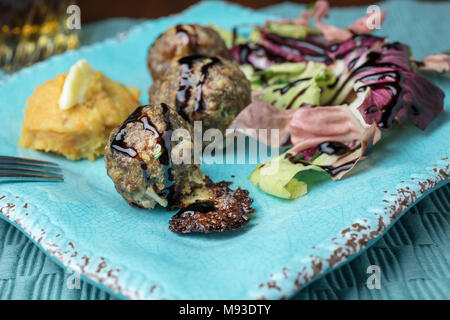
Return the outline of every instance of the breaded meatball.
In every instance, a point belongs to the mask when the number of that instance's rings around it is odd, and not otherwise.
[[[171,151],[184,141],[171,142],[172,131],[179,129],[186,129],[191,132],[192,128],[185,120],[180,117],[176,111],[164,104],[138,107],[121,126],[112,131],[104,156],[108,175],[113,181],[117,190],[125,199],[129,203],[137,206],[151,209],[157,203],[165,207],[169,205],[172,197],[177,197],[182,194],[190,194],[192,187],[202,185],[205,177],[201,172],[198,165],[192,164],[173,164],[171,157]]]
[[[139,207],[151,209],[158,204],[170,210],[181,209],[178,213],[174,215],[170,223],[169,229],[175,233],[210,232],[221,232],[239,228],[250,220],[249,214],[255,211],[251,207],[252,199],[248,196],[248,192],[239,188],[234,191],[229,188],[230,183],[224,182],[214,183],[200,171],[199,165],[195,164],[182,156],[183,152],[187,152],[191,156],[191,151],[195,149],[192,145],[192,126],[177,113],[175,109],[163,103],[156,105],[151,105],[138,107],[121,126],[113,130],[105,150],[105,162],[108,175],[113,181],[117,190],[128,203]],[[183,162],[177,161],[176,155],[189,161]],[[187,135],[177,134],[183,130]]]
[[[172,60],[176,60],[186,55],[199,54],[215,56],[221,56],[230,60],[231,56],[223,40],[216,31],[208,27],[203,27],[197,24],[188,25],[183,24],[169,28],[155,40],[149,51],[147,61],[149,70],[152,76],[153,80],[159,79],[170,64]]]
[[[251,101],[251,94],[250,83],[237,65],[230,61],[219,57],[211,57],[197,54],[184,57],[172,62],[164,77],[154,82],[149,90],[149,98],[150,104],[158,104],[163,102],[175,106],[179,114],[191,124],[195,121],[202,121],[203,129],[216,128],[224,132],[239,112],[245,108]]]

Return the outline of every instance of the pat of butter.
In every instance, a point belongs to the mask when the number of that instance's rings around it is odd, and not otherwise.
[[[86,91],[87,85],[90,79],[94,72],[94,70],[90,64],[84,59],[80,60],[71,67],[66,77],[63,87],[59,102],[59,108],[62,110],[66,110],[83,101]]]

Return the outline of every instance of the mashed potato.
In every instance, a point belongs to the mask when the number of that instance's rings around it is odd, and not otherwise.
[[[19,145],[26,148],[61,154],[72,160],[86,158],[93,161],[102,154],[107,140],[111,131],[123,122],[127,117],[139,104],[140,91],[133,87],[127,87],[118,82],[113,81],[98,71],[94,72],[87,82],[83,100],[67,110],[62,110],[59,105],[59,101],[67,74],[60,74],[54,79],[48,81],[39,86],[28,99],[26,105],[24,122]]]

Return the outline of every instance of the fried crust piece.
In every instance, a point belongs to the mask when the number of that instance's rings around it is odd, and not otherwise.
[[[221,232],[240,228],[250,220],[249,214],[255,211],[251,206],[253,199],[250,198],[247,190],[238,189],[234,191],[229,188],[230,182],[223,181],[215,184],[211,182],[207,188],[210,189],[212,195],[210,199],[202,201],[197,201],[182,208],[178,213],[174,215],[169,223],[169,229],[176,233],[200,233]]]

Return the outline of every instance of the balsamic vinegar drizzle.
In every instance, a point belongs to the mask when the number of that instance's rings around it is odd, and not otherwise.
[[[138,157],[137,151],[133,148],[127,145],[124,140],[126,132],[126,128],[127,124],[138,121],[142,115],[142,111],[145,106],[140,106],[127,118],[119,129],[117,134],[113,140],[111,148],[120,152],[128,156],[133,158]]]
[[[294,87],[304,81],[310,80],[313,78],[309,77],[307,78],[305,78],[299,79],[289,83],[285,86],[281,88],[274,89],[273,92],[277,92],[279,91],[282,95],[286,93],[293,87]]]
[[[333,61],[332,54],[340,49],[341,44],[337,43],[327,47],[317,42],[301,40],[279,36],[275,34],[265,32],[261,32],[263,37],[269,41],[279,46],[287,52],[291,52],[303,56],[306,61],[316,61],[326,63],[330,63]],[[387,105],[383,107],[381,118],[376,125],[383,129],[389,129],[392,125],[398,111],[404,106],[404,102],[401,98],[402,94],[402,89],[401,85],[404,80],[404,75],[400,72],[394,70],[374,75],[370,75],[357,80],[365,82],[376,80],[380,80],[384,77],[390,77],[395,78],[393,82],[384,83],[366,84],[359,88],[359,92],[368,87],[373,89],[384,88],[391,90],[393,97]],[[356,68],[355,67],[361,57],[357,57],[348,63],[350,74],[342,85],[342,89],[353,78],[357,75],[371,68],[378,67],[387,67],[402,68],[392,63],[383,63],[378,61],[383,57],[383,54],[378,52],[369,52],[366,57],[367,61],[360,66]],[[272,61],[279,62],[285,62],[287,59],[272,52],[263,46],[256,44],[239,45],[239,59],[241,64],[252,64],[248,58],[251,53],[261,57],[266,57]],[[365,48],[369,49],[369,45],[363,44],[364,40],[384,41],[384,38],[368,35],[355,35],[352,39],[357,44],[348,50],[338,54],[334,59],[342,59],[353,51]],[[398,50],[403,50],[403,44],[395,42],[383,45],[383,49]],[[365,113],[376,113],[378,110],[378,106],[370,106]],[[415,116],[421,112],[416,106],[410,106],[410,110]],[[291,108],[297,98],[305,92],[300,92],[290,103],[287,107],[287,109]],[[289,85],[285,87],[277,90],[284,94],[292,87]],[[330,101],[332,101],[338,96],[339,92],[338,90]],[[332,88],[339,82],[336,81],[330,88]]]
[[[319,166],[327,172],[333,177],[339,174],[340,172],[345,171],[351,169],[356,162],[356,159],[355,161],[351,161],[342,165],[337,167],[329,166]]]
[[[365,85],[359,88],[358,91],[364,90],[366,87],[370,87],[372,89],[377,89],[382,88],[389,89],[392,93],[393,96],[389,102],[389,104],[382,109],[382,115],[381,120],[377,123],[378,127],[385,129],[391,128],[394,120],[397,113],[404,105],[403,101],[400,97],[400,93],[402,89],[399,82],[392,83]],[[376,113],[378,110],[378,106],[371,106],[364,112],[367,114],[372,113]],[[420,110],[417,109],[417,112],[420,113]]]
[[[330,45],[328,49],[328,51],[334,53],[332,52],[336,52],[340,47],[340,44],[339,43],[335,43],[335,44]],[[347,51],[346,53],[348,53]]]
[[[341,59],[345,58],[345,56],[354,51],[360,49],[369,49],[370,47],[371,46],[362,45],[362,41],[368,39],[372,39],[376,41],[384,41],[384,38],[371,35],[367,35],[361,34],[362,35],[357,35],[353,36],[352,40],[357,44],[355,47],[351,47],[351,48],[335,56],[336,59]],[[328,52],[333,53],[337,51],[340,48],[341,44],[339,43],[335,43],[328,47]]]
[[[380,129],[390,129],[398,112],[405,104],[402,95],[402,86],[405,76],[401,71],[403,67],[391,62],[380,62],[384,56],[383,52],[372,51],[365,56],[362,64],[355,68],[362,57],[358,56],[348,63],[348,69],[350,73],[341,86],[343,88],[352,80],[360,74],[373,68],[380,68],[384,67],[395,68],[393,70],[375,73],[356,79],[355,83],[362,82],[362,86],[356,91],[361,92],[368,88],[376,90],[382,88],[392,91],[392,97],[387,105],[383,106],[381,110],[381,117],[377,124]],[[340,49],[341,44],[333,44],[327,47],[317,43],[282,37],[268,32],[261,35],[271,42],[279,46],[287,52],[299,54],[304,57],[306,61],[316,61],[329,63],[336,59],[342,59],[355,50],[370,49],[372,44],[362,42],[366,40],[375,42],[384,41],[384,38],[367,35],[354,35],[352,39],[356,45],[347,50],[336,55],[332,54]],[[261,56],[267,56],[271,51],[263,46],[253,44],[239,45],[239,64],[252,64],[247,57],[258,50],[262,52]],[[337,142],[325,142],[318,146],[320,153],[343,155],[349,152],[350,148],[344,144]],[[328,166],[319,166],[332,176],[336,176],[343,171],[351,169],[357,160],[353,160],[338,167]],[[382,50],[404,50],[402,43],[395,42],[383,45]],[[282,95],[286,93],[301,81],[297,80],[283,87],[274,90]],[[291,154],[287,154],[286,158],[293,163],[302,163],[306,165],[311,164]],[[422,111],[414,104],[408,107],[413,115],[418,115]],[[365,110],[366,114],[379,112],[378,106],[374,105]],[[298,97],[303,93],[304,89],[295,96],[286,109],[290,108]],[[281,56],[274,56],[283,62],[289,60]],[[334,84],[328,86],[333,89],[338,82],[338,78]],[[331,101],[335,99],[340,92],[337,91]],[[380,83],[384,78],[389,80]]]
[[[164,184],[165,186],[163,190],[157,190],[154,184],[153,188],[156,193],[161,196],[167,197],[171,191],[174,181],[172,173],[171,162],[170,158],[171,146],[170,142],[172,133],[172,128],[169,117],[170,112],[169,107],[163,103],[161,104],[163,115],[163,119],[166,124],[166,129],[162,135],[159,132],[156,127],[145,113],[143,113],[144,106],[138,107],[125,121],[120,128],[111,145],[111,148],[123,154],[139,161],[142,173],[147,184],[151,183],[147,165],[140,156],[138,152],[132,147],[127,145],[125,141],[126,129],[127,124],[138,121],[142,123],[145,130],[152,131],[158,143],[163,151],[162,155],[158,159],[164,170]]]
[[[368,87],[375,89],[385,88],[391,90],[393,96],[387,105],[383,107],[380,121],[377,124],[380,129],[387,129],[391,128],[394,120],[397,113],[405,104],[402,98],[402,84],[404,80],[404,73],[394,70],[369,75],[356,80],[356,82],[370,82],[376,80],[381,80],[387,77],[393,78],[393,81],[382,83],[363,84],[358,90],[358,92],[362,92]],[[349,63],[349,70],[351,70],[349,75],[342,85],[342,88],[352,79],[359,74],[372,68],[388,67],[401,68],[393,63],[387,63],[379,62],[380,59],[383,58],[383,54],[379,52],[371,52],[367,54],[366,61],[360,66],[354,69],[353,69],[360,58],[356,58]],[[366,113],[374,113],[378,111],[378,106],[370,106],[366,111]],[[394,45],[388,48],[395,50],[400,49],[398,45]],[[338,91],[331,100],[332,102],[340,92]]]
[[[280,92],[280,96],[285,94],[292,88],[304,81],[306,81],[312,79],[311,77],[307,77],[309,78],[305,78],[299,79],[289,83],[283,87],[279,88],[273,90],[273,92]],[[291,109],[291,108],[295,102],[309,87],[305,87],[296,94],[286,107],[286,109]],[[275,105],[275,102],[271,103]]]
[[[368,75],[357,79],[356,82],[363,82],[362,86],[358,88],[358,92],[362,92],[368,87],[375,89],[384,88],[392,91],[392,97],[389,102],[382,110],[381,119],[377,124],[379,128],[387,129],[391,127],[398,111],[405,105],[401,95],[402,91],[401,85],[404,80],[404,74],[398,70],[391,70]],[[386,63],[378,61],[383,58],[383,54],[378,52],[371,52],[366,56],[367,61],[355,68],[360,56],[349,63],[350,74],[347,78],[342,86],[343,87],[353,78],[359,74],[372,68],[388,67],[401,68],[393,63]],[[324,142],[318,146],[320,152],[330,154],[343,155],[349,152],[350,148],[344,144],[337,142]],[[357,160],[353,160],[337,167],[331,166],[319,166],[333,177],[344,171],[351,169]],[[294,164],[301,163],[309,166],[310,162],[298,158],[293,155],[287,155],[288,160]],[[385,47],[395,50],[402,50],[401,44],[393,44]],[[374,113],[378,111],[378,106],[371,106],[364,112],[369,113]],[[330,50],[338,51],[338,46],[333,46]],[[416,113],[421,113],[418,108],[411,110]],[[388,78],[390,80],[386,82],[376,82]],[[288,87],[285,92],[290,89]]]
[[[382,79],[385,77],[392,77],[394,81],[383,83],[365,84],[357,90],[362,91],[369,87],[373,89],[385,88],[391,91],[393,96],[387,105],[382,108],[381,118],[376,125],[382,129],[388,129],[392,127],[397,112],[405,105],[402,96],[402,83],[404,80],[404,74],[395,70],[367,76],[356,81],[369,82]],[[283,50],[303,56],[306,61],[317,61],[325,63],[330,63],[333,61],[332,54],[339,50],[341,44],[333,44],[327,47],[319,43],[283,37],[271,33],[261,32],[264,38],[273,43],[280,46]],[[355,68],[361,57],[357,57],[349,62],[348,67],[350,71],[349,75],[342,85],[342,89],[353,78],[359,74],[372,68],[383,67],[387,67],[402,68],[392,63],[384,63],[379,61],[384,55],[378,52],[369,52],[364,63],[360,66]],[[284,62],[288,60],[273,53],[263,46],[255,44],[239,45],[239,51],[240,55],[239,59],[241,64],[252,64],[249,60],[249,55],[258,52],[257,56],[266,57],[277,62]],[[370,47],[362,42],[365,40],[384,41],[384,38],[367,35],[355,35],[352,40],[357,44],[348,50],[338,54],[334,59],[342,59],[353,51]],[[403,50],[404,46],[398,42],[383,45],[383,50]],[[274,90],[284,94],[296,83],[293,83],[281,88]],[[366,114],[378,112],[378,106],[370,106],[366,111]],[[290,109],[300,95],[305,92],[299,92],[285,109]],[[416,106],[410,106],[410,110],[415,116],[421,112]],[[331,101],[335,99],[340,92],[337,91]],[[334,87],[338,81],[336,81],[334,85],[330,85],[330,89]]]
[[[303,88],[301,91],[300,90],[297,94],[290,102],[286,107],[286,109],[291,109],[293,105],[298,98],[305,93],[308,88],[309,87],[307,87]]]
[[[349,152],[350,148],[346,145],[340,142],[322,142],[318,147],[318,148],[321,153],[325,153],[331,155],[343,155]]]
[[[399,78],[399,73],[396,71],[384,71],[386,72],[382,72],[369,75],[366,76],[358,79],[358,81],[366,82],[383,80],[384,79],[388,77],[393,78],[396,80],[400,79]]]
[[[328,166],[324,165],[311,164],[311,163],[305,160],[297,158],[295,155],[291,154],[286,154],[285,158],[289,160],[291,163],[296,164],[300,163],[304,165],[314,165],[324,170],[333,177],[334,177],[340,173],[340,172],[351,169],[354,164],[355,164],[357,160],[354,160],[341,165],[337,167],[334,167],[331,165]]]
[[[358,92],[362,92],[368,87],[372,89],[380,89],[384,88],[390,90],[392,93],[392,98],[388,101],[390,102],[381,109],[382,113],[380,121],[377,124],[380,129],[388,129],[392,127],[396,114],[405,104],[402,98],[402,88],[401,84],[404,79],[403,73],[396,71],[382,72],[370,75],[357,80],[363,82],[368,81],[381,80],[387,77],[393,78],[394,82],[366,84],[358,88]],[[375,106],[371,106],[366,111],[366,113],[375,113],[379,107]],[[382,66],[374,61],[369,60],[369,65],[376,67]],[[367,69],[366,65],[363,69]],[[362,72],[360,70],[356,73]]]
[[[299,158],[293,154],[287,153],[284,158],[288,160],[293,164],[314,165],[321,168],[333,177],[341,172],[349,169],[355,164],[357,160],[350,161],[337,167],[322,165],[313,164],[303,159]],[[335,155],[342,156],[346,154],[352,150],[346,145],[340,142],[329,141],[319,144],[318,149],[319,152],[324,153],[331,155]]]
[[[317,43],[310,42],[287,37],[283,37],[270,33],[264,33],[263,35],[270,41],[278,45],[285,51],[294,53],[300,55],[304,57],[306,61],[311,61],[320,62],[324,63],[329,64],[333,62],[332,58],[327,54],[326,48]]]
[[[287,61],[285,58],[258,44],[254,43],[249,43],[245,44],[238,45],[239,51],[239,64],[250,64],[258,71],[263,70],[255,65],[250,61],[249,56],[252,54],[260,58],[264,58],[269,61],[272,61],[276,63],[282,63]]]
[[[196,61],[200,61],[206,58],[205,56],[201,55],[189,55],[191,56],[186,56],[178,60],[178,63],[182,65],[182,70],[179,83],[179,87],[176,96],[176,106],[179,113],[185,120],[189,121],[189,117],[186,113],[184,109],[187,105],[191,95],[192,85],[193,79],[192,81],[191,73],[193,65]]]
[[[395,81],[386,83],[365,84],[358,89],[359,93],[369,87],[373,89],[384,88],[391,90],[393,96],[388,105],[384,106],[381,117],[377,124],[381,129],[389,129],[392,125],[396,115],[404,104],[401,98],[402,89],[401,84],[404,79],[403,73],[394,70],[366,76],[357,80],[357,82],[370,82],[389,77]],[[338,43],[325,47],[319,43],[315,43],[296,39],[283,37],[270,33],[263,33],[263,36],[268,40],[280,46],[286,51],[302,55],[306,61],[317,61],[327,63],[332,62],[332,57],[327,53],[332,53],[338,51],[341,44]],[[369,52],[364,63],[355,69],[355,65],[360,61],[361,57],[357,57],[348,63],[348,67],[350,74],[341,86],[343,88],[354,77],[363,72],[375,67],[400,67],[392,63],[383,63],[378,61],[383,57],[383,54],[378,52]],[[244,45],[240,45],[240,64],[251,63],[248,58],[250,54],[259,51],[263,53],[261,56],[268,56],[271,51],[262,46],[253,44],[248,44]],[[342,59],[350,53],[356,50],[369,47],[363,44],[363,40],[372,39],[375,41],[384,41],[384,38],[367,35],[354,35],[353,40],[357,45],[348,50],[337,55],[335,59]],[[295,81],[283,87],[273,90],[284,94],[301,81]],[[383,45],[383,49],[402,50],[403,46],[399,42]],[[290,109],[298,98],[303,94],[305,90],[301,90],[285,108]],[[372,106],[365,110],[366,114],[371,113],[375,113],[379,110],[377,106]],[[413,114],[421,113],[419,109],[411,107]],[[340,92],[337,91],[331,101],[335,99]],[[335,81],[334,85],[328,85],[332,89],[339,81]],[[279,56],[275,56],[279,59],[286,59]]]
[[[202,66],[201,71],[201,75],[199,80],[197,84],[197,97],[195,103],[194,110],[194,114],[198,112],[203,112],[204,108],[202,87],[208,76],[209,72],[209,69],[214,65],[219,64],[222,62],[216,57],[211,57],[211,62],[209,62]]]
[[[170,109],[166,104],[162,103],[161,105],[163,113],[163,119],[166,124],[166,129],[161,138],[164,145],[164,151],[162,155],[158,158],[159,162],[163,165],[164,175],[164,183],[165,187],[164,190],[157,192],[160,195],[167,197],[172,193],[172,189],[174,185],[174,179],[172,171],[171,154],[171,139],[173,131],[172,126],[170,120]]]
[[[207,59],[212,60],[201,67],[201,73],[199,81],[195,85],[197,89],[197,95],[195,102],[193,113],[194,113],[194,118],[198,118],[198,112],[202,112],[204,109],[202,87],[208,76],[210,67],[222,63],[220,59],[216,57],[209,57],[202,55],[196,54],[194,55],[186,56],[178,60],[178,64],[182,65],[182,70],[178,90],[176,94],[176,104],[177,110],[184,119],[188,121],[190,120],[188,115],[184,109],[188,106],[188,102],[191,96],[192,89],[194,85],[192,75],[195,62]]]
[[[237,28],[235,25],[232,29],[232,40],[231,47],[234,47],[236,43],[237,35]]]
[[[195,213],[195,212],[206,213],[213,211],[215,211],[215,205],[213,201],[203,201],[201,202],[197,202],[190,204],[187,206],[179,210],[176,215],[189,214],[191,215]]]

